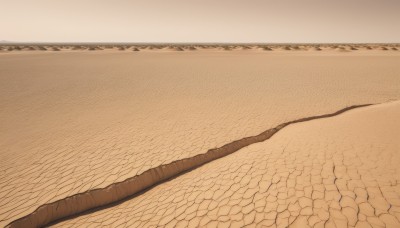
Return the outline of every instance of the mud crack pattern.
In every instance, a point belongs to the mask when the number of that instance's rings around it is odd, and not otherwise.
[[[284,129],[265,142],[254,144],[231,155],[205,165],[191,172],[158,186],[139,196],[113,207],[85,215],[57,224],[61,227],[78,226],[86,227],[109,226],[150,227],[155,226],[178,227],[193,227],[197,226],[214,227],[355,227],[400,227],[400,171],[398,165],[400,161],[400,141],[399,130],[400,102],[354,110],[336,117],[295,124]]]

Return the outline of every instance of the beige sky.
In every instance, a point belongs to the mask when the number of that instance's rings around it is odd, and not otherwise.
[[[0,40],[34,42],[400,42],[400,0],[251,0],[146,0],[140,1],[128,0],[0,0]]]

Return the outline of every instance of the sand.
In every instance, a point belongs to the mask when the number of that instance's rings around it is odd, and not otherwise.
[[[152,227],[156,226],[177,227],[195,227],[199,226],[216,227],[240,227],[250,225],[273,227],[400,227],[400,175],[398,165],[400,161],[400,120],[400,101],[367,107],[349,111],[334,117],[309,121],[288,126],[265,142],[254,144],[222,159],[217,160],[156,187],[134,198],[114,206],[56,224],[55,227],[84,227],[106,225],[134,227]]]
[[[99,47],[105,50],[81,51],[60,49],[60,51],[8,51],[0,53],[0,127],[0,143],[2,150],[0,154],[0,226],[4,226],[33,212],[42,205],[53,203],[81,193],[103,188],[142,175],[147,171],[176,161],[193,157],[245,137],[256,135],[285,122],[305,117],[331,113],[351,105],[386,102],[400,98],[399,67],[400,52],[375,50],[341,52],[326,50],[319,51],[305,50],[277,51],[275,47],[268,51],[248,49],[230,51],[198,48],[189,52],[190,47],[176,52],[169,47],[153,50],[139,48],[140,52],[134,52],[132,47],[124,46],[124,51]],[[105,199],[114,200],[112,194],[106,194]],[[135,184],[138,190],[146,185]],[[90,204],[82,201],[81,205]],[[71,207],[70,213],[76,209]]]

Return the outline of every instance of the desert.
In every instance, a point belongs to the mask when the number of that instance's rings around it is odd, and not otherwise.
[[[82,227],[116,225],[116,226],[141,227],[163,226],[168,227],[398,227],[400,209],[398,171],[400,142],[399,127],[400,104],[398,101],[353,110],[331,118],[310,121],[289,126],[267,141],[249,146],[227,157],[205,165],[195,170],[154,188],[143,194],[114,206],[59,223],[54,227]]]
[[[395,44],[96,44],[5,44],[0,47],[0,226],[5,227],[77,226],[176,227],[216,226],[315,227],[323,226],[378,227],[398,227],[400,219],[399,172],[399,151],[400,45]]]

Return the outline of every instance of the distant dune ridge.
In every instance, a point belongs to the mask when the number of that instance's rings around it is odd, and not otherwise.
[[[46,51],[81,51],[85,50],[90,51],[104,51],[102,50],[111,51],[113,50],[124,51],[130,50],[135,51],[213,51],[289,51],[321,51],[326,52],[334,50],[340,52],[347,52],[371,50],[394,51],[398,51],[400,47],[400,44],[260,44],[231,44],[198,44],[194,45],[180,44],[169,45],[159,44],[127,45],[123,44],[103,45],[97,45],[77,44],[71,45],[65,44],[53,45],[37,45],[33,44],[27,45],[17,45],[10,43],[0,43],[0,52],[23,51],[39,51],[37,50]]]
[[[103,50],[104,48],[105,47],[94,46],[90,46],[86,49],[90,51]]]

